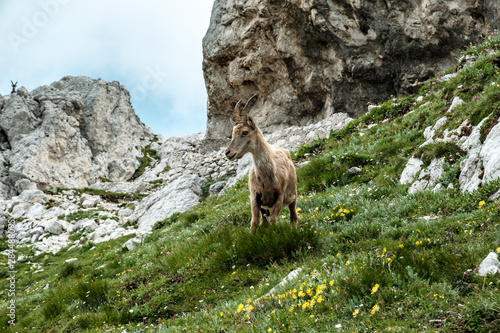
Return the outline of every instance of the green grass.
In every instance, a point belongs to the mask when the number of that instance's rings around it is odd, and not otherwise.
[[[432,81],[423,86],[417,95],[393,99],[350,123],[347,127],[292,153],[295,160],[310,162],[298,171],[298,229],[290,230],[288,210],[282,210],[277,223],[252,234],[248,231],[251,217],[246,179],[240,181],[223,196],[207,196],[194,210],[176,214],[156,224],[152,233],[132,252],[121,247],[132,235],[100,244],[87,243],[82,247],[38,256],[28,247],[17,248],[26,257],[16,264],[16,326],[8,328],[6,316],[0,317],[0,326],[8,331],[73,332],[120,332],[124,331],[173,332],[491,332],[500,330],[500,276],[478,277],[477,267],[490,251],[500,252],[500,202],[489,197],[500,189],[500,180],[493,181],[471,193],[462,193],[456,187],[435,193],[428,191],[408,195],[408,186],[399,185],[400,174],[411,155],[421,157],[427,162],[443,156],[446,160],[442,181],[457,184],[463,152],[456,144],[440,143],[418,148],[424,142],[423,131],[444,116],[448,117],[444,128],[454,130],[467,119],[476,124],[485,118],[484,137],[498,118],[497,113],[482,112],[477,103],[497,105],[500,87],[493,85],[500,77],[492,71],[489,60],[496,55],[500,40],[496,37],[464,53],[484,58],[470,68],[460,69],[458,76],[447,82]],[[4,256],[0,263],[0,299],[8,300],[7,263]],[[299,268],[297,278],[276,289],[273,295],[266,294],[292,271]],[[448,108],[454,96],[460,96],[465,102],[448,114]],[[5,314],[7,301],[0,303],[0,311]],[[358,174],[347,171],[354,167],[362,169]],[[33,263],[39,264],[43,270],[36,273]],[[419,94],[425,101],[415,103]],[[78,260],[66,264],[71,257]]]
[[[144,148],[142,148],[143,157],[137,157],[137,161],[138,160],[140,164],[138,168],[133,175],[130,180],[134,180],[138,178],[145,172],[146,168],[150,167],[152,162],[156,160],[159,160],[156,150],[150,148],[150,146],[149,145]]]

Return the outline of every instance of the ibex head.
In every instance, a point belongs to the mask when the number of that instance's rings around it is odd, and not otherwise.
[[[247,115],[251,106],[257,99],[255,94],[243,106],[242,100],[238,101],[235,107],[231,121],[233,125],[232,136],[232,140],[225,153],[229,160],[240,159],[247,153],[252,151],[255,146],[255,136],[258,130],[257,126],[251,116]]]

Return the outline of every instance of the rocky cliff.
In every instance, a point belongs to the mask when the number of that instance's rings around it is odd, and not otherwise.
[[[378,103],[390,96],[411,90],[414,83],[422,81],[451,66],[464,46],[477,40],[481,34],[500,28],[499,14],[500,4],[494,0],[412,0],[402,1],[380,0],[300,0],[278,1],[274,0],[226,1],[215,0],[209,29],[203,41],[204,60],[203,67],[208,95],[208,114],[207,139],[214,144],[222,142],[231,133],[228,116],[237,101],[257,93],[261,96],[253,114],[267,133],[291,125],[306,124],[338,112],[345,112],[354,117],[364,113],[368,102]]]
[[[105,178],[115,181],[129,180],[139,165],[137,158],[142,155],[142,146],[152,138],[152,132],[148,127],[141,123],[131,106],[129,92],[117,82],[109,82],[82,77],[72,77],[68,76],[50,85],[40,87],[29,93],[23,86],[16,92],[0,98],[0,197],[10,197],[27,189],[54,187],[79,188],[88,186]]]

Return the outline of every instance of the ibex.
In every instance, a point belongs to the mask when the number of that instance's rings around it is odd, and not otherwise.
[[[290,221],[292,229],[297,226],[296,198],[297,198],[296,180],[296,170],[291,158],[289,151],[276,145],[270,146],[265,139],[262,132],[257,126],[254,120],[248,114],[251,101],[256,99],[254,94],[242,108],[241,100],[236,104],[232,120],[233,125],[232,140],[225,153],[229,160],[241,159],[246,153],[252,153],[253,163],[249,175],[249,186],[252,218],[251,223],[251,231],[255,232],[259,224],[268,225],[267,216],[271,223],[275,223],[283,205],[288,205],[290,212]]]
[[[13,81],[11,81],[12,88],[12,92],[10,93],[15,93],[16,91],[16,87],[18,82],[16,80],[16,83],[13,83]]]

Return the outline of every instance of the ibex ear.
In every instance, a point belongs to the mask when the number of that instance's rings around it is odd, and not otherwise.
[[[251,129],[254,130],[258,127],[256,125],[255,122],[251,116],[248,116],[248,120],[247,122]]]

